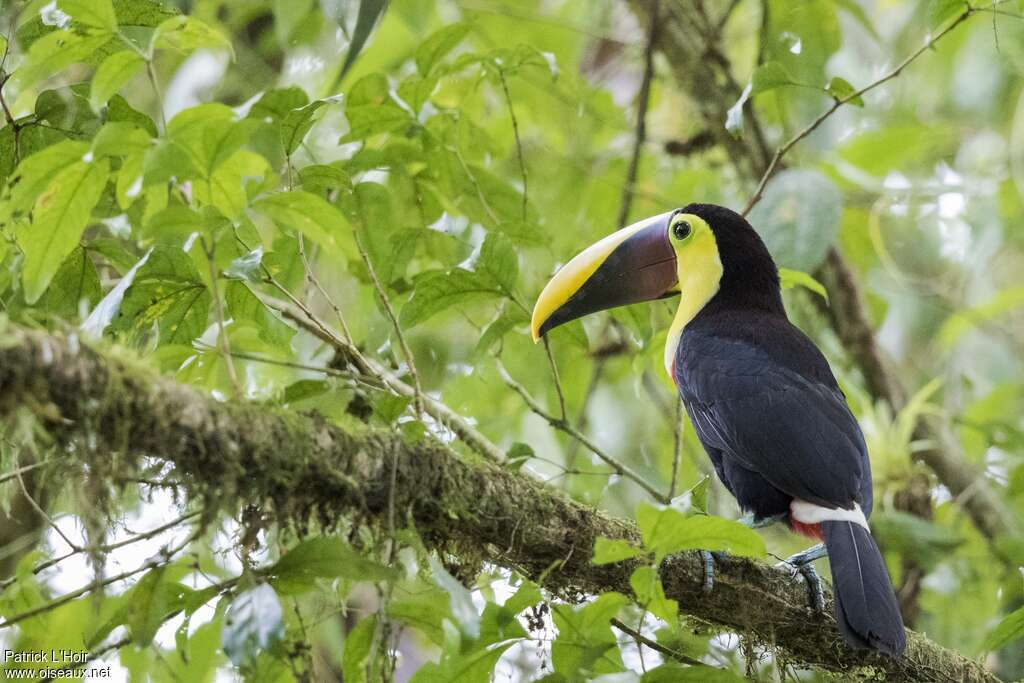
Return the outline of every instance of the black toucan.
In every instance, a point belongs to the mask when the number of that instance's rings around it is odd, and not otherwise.
[[[539,296],[531,321],[535,341],[554,327],[599,310],[680,294],[680,304],[668,334],[664,361],[718,477],[756,524],[782,519],[795,531],[823,541],[831,563],[837,623],[848,643],[898,656],[906,645],[901,615],[883,559],[866,523],[872,508],[872,479],[864,437],[822,353],[807,336],[789,322],[783,304],[777,267],[759,235],[743,217],[727,208],[706,204],[691,204],[620,229],[583,251],[558,271]],[[813,549],[798,560],[805,565],[823,554]]]

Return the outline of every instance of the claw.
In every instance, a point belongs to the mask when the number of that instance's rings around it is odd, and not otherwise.
[[[811,607],[818,612],[823,612],[825,607],[824,593],[821,578],[814,569],[811,563],[825,556],[827,552],[823,544],[819,544],[788,558],[782,563],[794,569],[794,574],[799,573],[803,578],[808,587]]]
[[[709,594],[713,590],[714,584],[714,558],[711,551],[701,550],[700,553],[704,563],[704,576],[702,590],[705,594]]]

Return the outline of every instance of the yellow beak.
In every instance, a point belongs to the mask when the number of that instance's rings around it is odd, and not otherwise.
[[[668,212],[638,222],[612,233],[578,254],[560,269],[544,288],[536,301],[531,320],[531,332],[535,343],[550,329],[593,312],[628,304],[660,298],[672,293],[678,281],[675,253],[668,236],[668,222],[674,212]]]

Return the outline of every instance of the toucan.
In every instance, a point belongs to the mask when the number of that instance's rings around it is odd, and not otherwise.
[[[696,203],[627,226],[589,246],[558,270],[539,295],[530,323],[534,342],[556,327],[586,315],[613,307],[678,296],[679,304],[667,336],[664,360],[695,430],[721,481],[756,527],[782,520],[794,531],[824,542],[788,561],[804,568],[827,553],[832,571],[835,614],[839,629],[848,644],[899,657],[907,643],[900,611],[884,561],[868,526],[873,500],[871,470],[865,440],[823,353],[788,319],[781,295],[778,268],[761,238],[744,217],[723,206]]]

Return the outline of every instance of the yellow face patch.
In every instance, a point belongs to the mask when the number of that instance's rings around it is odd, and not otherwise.
[[[673,216],[668,228],[670,241],[676,253],[680,297],[680,304],[669,330],[665,350],[664,361],[667,372],[672,376],[672,368],[683,329],[719,290],[723,269],[715,236],[708,223],[697,215],[680,213]]]

